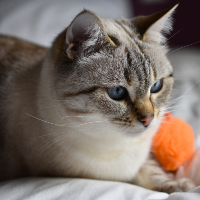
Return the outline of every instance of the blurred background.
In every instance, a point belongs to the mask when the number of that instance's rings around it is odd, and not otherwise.
[[[20,37],[41,44],[49,46],[56,35],[62,30],[67,27],[76,15],[85,8],[95,12],[104,18],[115,18],[115,19],[123,17],[130,18],[141,15],[148,15],[174,5],[180,2],[180,4],[174,16],[174,30],[169,36],[169,44],[172,46],[182,46],[197,42],[200,38],[200,26],[198,22],[200,18],[200,1],[196,0],[118,0],[47,0],[0,0],[0,33],[4,33]],[[193,47],[200,47],[200,43],[196,43]]]
[[[85,8],[93,11],[104,18],[115,18],[115,19],[123,17],[130,18],[140,15],[148,15],[176,4],[180,3],[174,16],[174,29],[168,36],[168,43],[172,49],[169,55],[169,57],[174,67],[175,84],[171,99],[168,106],[168,110],[172,112],[175,116],[180,117],[190,123],[195,131],[196,137],[196,142],[197,146],[200,146],[200,48],[200,0],[114,0],[0,0],[0,33],[14,36],[46,46],[50,46],[56,35],[69,25],[69,24],[77,14]]]
[[[69,25],[75,16],[85,8],[95,12],[102,17],[107,18],[120,18],[123,16],[128,18],[133,16],[133,9],[132,2],[128,0],[0,0],[0,33],[4,33],[17,36],[40,44],[49,46],[54,38],[60,32]]]
[[[179,5],[176,12],[174,16],[174,24],[172,33],[169,36],[170,40],[169,42],[170,46],[180,46],[187,45],[192,43],[196,43],[195,47],[200,47],[200,43],[197,43],[196,42],[200,41],[200,1],[196,0],[133,0],[132,3],[134,14],[135,16],[142,15],[148,15],[155,12],[174,5],[178,3],[179,3]]]

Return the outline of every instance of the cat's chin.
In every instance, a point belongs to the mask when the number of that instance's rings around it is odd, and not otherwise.
[[[125,135],[129,137],[137,137],[142,135],[142,133],[143,135],[145,131],[140,131],[142,132],[126,132]]]
[[[144,130],[138,131],[132,131],[134,130],[130,131],[126,131],[125,134],[126,135],[130,137],[138,137],[144,134],[150,130],[150,128],[145,128]]]

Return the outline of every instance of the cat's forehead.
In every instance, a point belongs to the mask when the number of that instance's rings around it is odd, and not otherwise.
[[[150,52],[149,47],[139,46],[135,43],[131,44],[121,43],[117,48],[110,52],[107,52],[105,49],[93,54],[88,57],[84,57],[80,59],[77,67],[83,69],[79,71],[80,73],[79,77],[85,77],[88,83],[109,87],[118,86],[122,86],[127,87],[132,85],[137,89],[141,89],[145,91],[157,80],[164,77],[169,75],[171,70],[171,66],[164,56],[162,57],[161,53],[158,48],[156,51],[155,49]]]
[[[105,29],[108,35],[114,36],[118,38],[119,39],[123,39],[125,43],[126,42],[129,42],[130,38],[131,38],[137,35],[133,28],[133,27],[130,26],[130,21],[127,19],[116,20],[110,19],[103,19],[104,25],[105,25]]]
[[[118,47],[118,56],[121,55],[126,59],[127,59],[129,65],[127,67],[131,69],[136,68],[133,70],[141,69],[146,66],[147,70],[149,69],[147,68],[153,68],[155,74],[157,79],[162,78],[162,76],[166,76],[170,74],[173,70],[171,65],[169,61],[166,56],[167,52],[167,48],[164,46],[146,43],[139,39],[137,34],[129,19],[116,20],[106,19],[105,18],[104,22],[106,30],[109,36],[110,35],[116,37],[120,44]]]

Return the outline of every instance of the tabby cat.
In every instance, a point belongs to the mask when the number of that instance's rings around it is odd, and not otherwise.
[[[0,124],[1,128],[0,139],[0,181],[26,176],[78,177],[128,182],[151,189],[170,193],[176,191],[187,191],[194,187],[193,183],[188,179],[175,180],[172,174],[167,174],[159,165],[150,153],[151,140],[158,128],[164,112],[164,108],[170,95],[173,85],[173,69],[167,55],[164,33],[169,32],[171,28],[171,17],[177,5],[173,7],[148,16],[143,16],[132,19],[123,19],[119,20],[103,19],[91,11],[85,10],[76,16],[67,29],[59,34],[49,49],[14,38],[6,36],[0,36],[0,79],[1,83],[0,90]]]

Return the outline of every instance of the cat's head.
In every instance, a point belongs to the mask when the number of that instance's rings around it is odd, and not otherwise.
[[[114,125],[128,128],[128,132],[134,134],[143,132],[158,122],[162,114],[163,109],[166,104],[171,92],[173,84],[173,69],[167,57],[167,48],[163,44],[165,41],[163,34],[171,30],[171,16],[177,6],[167,9],[146,17],[143,16],[132,19],[110,20],[112,19],[102,19],[96,14],[90,11],[85,10],[75,17],[67,29],[58,36],[54,42],[50,52],[50,58],[54,65],[53,70],[52,86],[56,92],[56,99],[66,100],[64,105],[66,109],[75,115],[78,113],[87,114],[94,113],[104,118]]]

